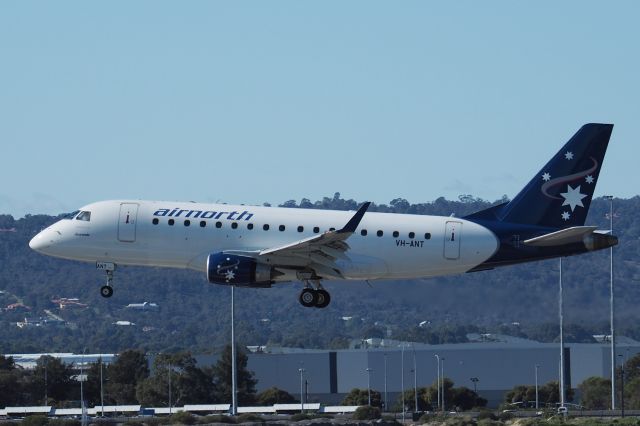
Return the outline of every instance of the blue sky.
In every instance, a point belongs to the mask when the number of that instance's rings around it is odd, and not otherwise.
[[[615,128],[596,193],[628,197],[639,194],[637,168],[640,107],[640,25],[640,2],[545,1],[541,2],[492,1],[388,2],[365,1],[191,2],[52,2],[0,1],[0,141],[2,149],[0,212],[16,215],[70,211],[95,200],[123,198],[210,201],[255,204],[307,197],[313,200],[339,192],[345,197],[384,203],[399,196],[418,203],[467,193],[491,200],[515,194],[584,122],[613,122]]]

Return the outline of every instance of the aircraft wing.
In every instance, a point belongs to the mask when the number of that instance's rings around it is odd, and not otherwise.
[[[354,233],[371,203],[365,202],[343,228],[326,232],[281,246],[252,252],[226,251],[224,253],[249,255],[260,261],[270,264],[276,267],[293,267],[313,270],[318,277],[344,278],[334,262],[339,259],[348,259],[345,253],[350,248],[346,240]]]

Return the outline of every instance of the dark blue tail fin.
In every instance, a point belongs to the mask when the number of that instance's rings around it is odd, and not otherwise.
[[[584,225],[587,214],[612,131],[613,124],[585,124],[540,171],[512,201],[493,212],[498,220],[505,222],[536,225],[557,228],[564,228]]]

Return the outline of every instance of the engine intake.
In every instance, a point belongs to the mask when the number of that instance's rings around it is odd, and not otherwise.
[[[247,287],[271,287],[275,275],[277,274],[271,266],[259,263],[252,257],[221,253],[223,252],[210,254],[207,259],[207,278],[210,283],[225,285],[231,285]]]

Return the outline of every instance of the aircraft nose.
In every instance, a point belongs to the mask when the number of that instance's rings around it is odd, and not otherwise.
[[[62,234],[58,231],[47,228],[39,233],[31,239],[29,243],[29,247],[34,250],[39,252],[43,252],[58,241],[61,235]]]

